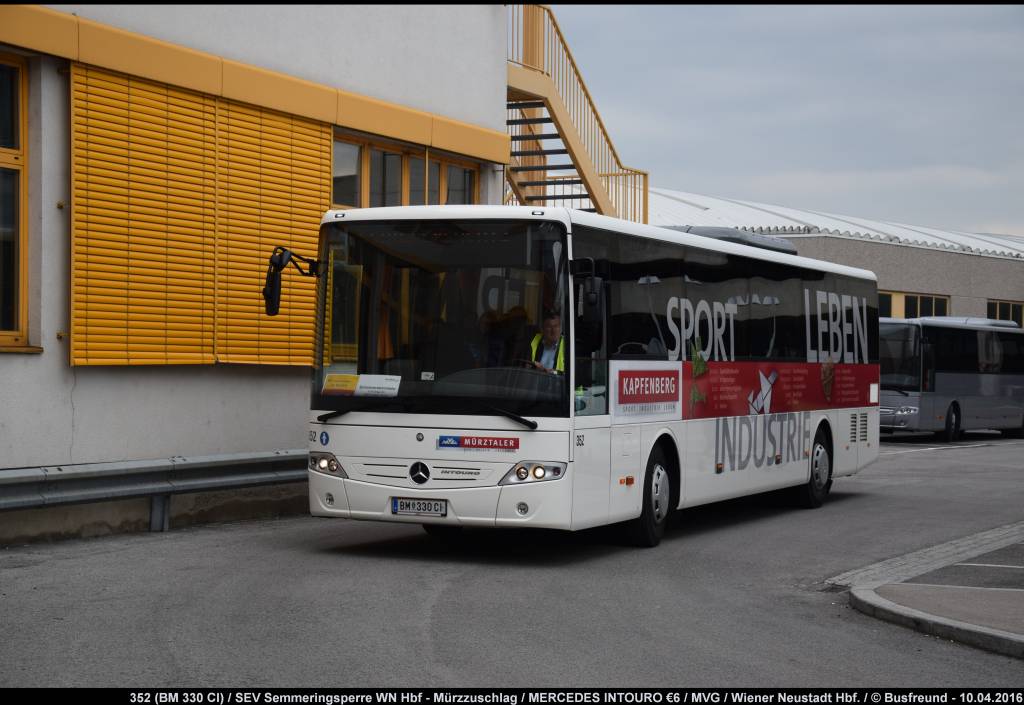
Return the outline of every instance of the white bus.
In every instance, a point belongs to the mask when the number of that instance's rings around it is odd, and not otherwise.
[[[881,385],[880,426],[883,433],[910,431],[934,431],[946,442],[954,442],[964,430],[995,429],[1010,437],[1024,437],[1024,333],[1014,321],[956,317],[923,317],[911,319],[880,318],[880,349]]]
[[[574,530],[623,521],[637,545],[657,545],[672,510],[788,487],[803,506],[820,506],[836,477],[851,475],[878,457],[878,340],[877,285],[871,272],[568,209],[494,206],[428,206],[329,211],[322,220],[319,257],[312,268],[319,278],[311,399],[309,493],[313,516],[420,523],[430,534],[447,535],[463,527],[540,527]],[[292,253],[276,248],[265,287],[268,314],[277,309],[281,271]]]

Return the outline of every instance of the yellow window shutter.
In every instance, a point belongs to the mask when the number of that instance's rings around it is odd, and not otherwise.
[[[75,63],[72,67],[72,287],[71,358],[74,365],[246,363],[309,365],[311,360],[315,283],[290,269],[285,278],[280,316],[265,317],[261,294],[267,260],[274,245],[283,245],[305,256],[316,257],[319,220],[330,204],[332,126]]]
[[[77,64],[72,64],[72,318],[71,352],[73,364],[196,364],[213,362],[214,310],[215,162],[216,102],[210,97]]]
[[[223,99],[218,103],[218,180],[217,325],[216,357],[219,362],[311,365],[316,280],[302,277],[290,266],[284,274],[280,314],[272,319],[264,314],[261,295],[269,254],[279,244],[307,257],[316,257],[320,218],[330,204],[332,131],[331,126]]]

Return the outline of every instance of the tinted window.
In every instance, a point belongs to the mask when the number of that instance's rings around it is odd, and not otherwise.
[[[937,372],[975,373],[979,372],[979,348],[977,331],[962,329],[925,327],[925,338],[933,344],[935,357],[935,367]]]
[[[667,314],[670,299],[677,298],[682,294],[683,268],[683,248],[651,240],[618,235],[609,243],[608,250],[609,324],[609,348],[612,359],[648,359],[669,360],[669,351],[675,347],[676,338],[668,324]]]
[[[749,304],[743,317],[746,326],[744,332],[747,343],[748,360],[772,360],[806,361],[804,305],[802,287],[802,270],[778,263],[750,262],[753,273],[749,281]]]
[[[1000,332],[998,335],[1002,345],[1002,372],[1008,374],[1013,374],[1024,375],[1024,334],[1007,332]]]
[[[698,351],[705,360],[731,361],[749,358],[749,341],[747,333],[747,323],[751,315],[751,299],[747,276],[751,270],[751,262],[744,258],[692,247],[686,248],[685,261],[684,299],[680,304],[682,337],[688,341],[685,359],[691,360]],[[757,315],[766,315],[762,309]]]
[[[856,297],[859,308],[862,304],[866,305],[866,312],[859,310],[853,312],[853,328],[852,335],[859,340],[858,324],[860,320],[859,316],[863,316],[865,320],[867,344],[867,362],[874,364],[879,362],[878,332],[879,328],[879,297],[876,283],[869,281],[843,277],[839,279],[842,294],[848,294],[852,297]]]

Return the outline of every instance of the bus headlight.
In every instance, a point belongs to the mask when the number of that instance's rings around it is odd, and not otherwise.
[[[910,406],[903,406],[896,409],[895,414],[899,416],[917,414],[918,412],[918,407]]]
[[[566,464],[562,463],[523,461],[514,465],[506,474],[498,485],[510,485],[559,479],[565,474]]]
[[[337,459],[333,454],[324,452],[310,452],[308,465],[310,470],[337,477],[348,478],[347,474]]]

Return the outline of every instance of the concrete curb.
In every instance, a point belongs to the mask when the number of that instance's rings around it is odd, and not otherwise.
[[[859,611],[870,616],[913,629],[920,632],[955,641],[1016,658],[1024,659],[1024,637],[1011,633],[941,617],[903,606],[886,599],[877,594],[873,588],[861,587],[853,587],[850,591],[850,604]]]

